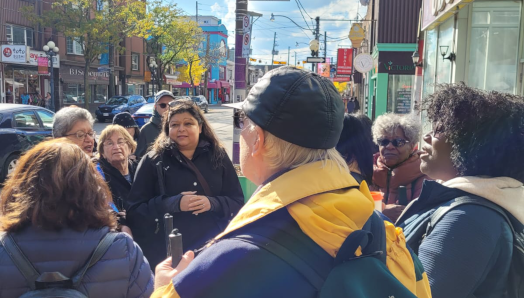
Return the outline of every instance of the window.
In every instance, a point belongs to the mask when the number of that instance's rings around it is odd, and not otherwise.
[[[219,79],[221,80],[225,80],[225,68],[220,66],[219,69]]]
[[[6,25],[6,38],[8,43],[10,44],[21,45],[25,45],[31,47],[33,47],[33,29],[25,27],[16,26],[10,25]]]
[[[83,103],[84,103],[84,86],[80,84],[67,84],[64,88],[65,97],[64,99],[64,103],[74,104]]]
[[[471,23],[471,38],[469,58],[469,71],[468,84],[473,87],[488,90],[493,90],[515,94],[517,85],[518,58],[520,25],[520,3],[512,1],[487,1],[473,4],[472,18]]]
[[[139,70],[139,54],[135,53],[132,53],[131,58],[132,70]]]
[[[40,125],[36,116],[32,111],[27,111],[29,112],[26,112],[14,114],[15,125],[14,126],[15,128],[28,129],[40,129]]]
[[[37,110],[37,113],[41,120],[43,124],[45,129],[52,129],[53,127],[53,115],[50,113],[45,111]]]
[[[399,114],[409,114],[411,111],[411,105],[413,78],[415,77],[411,75],[389,75],[388,86],[388,97],[387,108],[388,112],[393,112]]]
[[[82,45],[79,40],[78,38],[74,38],[68,37],[66,38],[67,54],[83,55],[83,50]]]

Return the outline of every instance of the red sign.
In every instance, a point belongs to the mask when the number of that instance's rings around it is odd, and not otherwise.
[[[337,75],[348,75],[352,74],[353,69],[352,65],[353,59],[353,49],[345,48],[340,48],[339,50],[338,48],[337,67]]]
[[[349,77],[334,77],[333,80],[333,82],[347,82],[351,81],[351,78]]]
[[[48,67],[49,66],[49,62],[47,57],[39,57],[37,58],[38,66],[38,73],[46,75],[49,74]]]

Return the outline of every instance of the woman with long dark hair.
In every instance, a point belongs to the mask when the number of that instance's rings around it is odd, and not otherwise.
[[[162,130],[151,151],[143,157],[138,167],[133,186],[130,192],[129,201],[134,204],[128,211],[128,219],[136,241],[140,244],[152,267],[164,259],[166,255],[163,220],[165,213],[173,214],[173,227],[182,232],[184,250],[192,250],[200,248],[209,240],[218,234],[226,227],[228,222],[242,207],[244,199],[237,175],[232,163],[200,109],[192,101],[180,100],[171,103],[169,111],[164,115]]]
[[[345,113],[343,129],[338,143],[336,148],[346,161],[352,175],[359,183],[365,180],[370,186],[372,182],[373,168],[373,159],[374,149],[371,130],[371,121],[366,115],[346,114]]]

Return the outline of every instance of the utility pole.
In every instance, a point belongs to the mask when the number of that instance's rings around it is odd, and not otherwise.
[[[295,57],[295,68],[297,65],[297,56],[296,51],[294,51]]]
[[[315,38],[318,42],[319,40],[319,33],[320,21],[320,17],[317,16],[315,19],[316,23]],[[316,72],[315,69],[315,67],[318,71],[318,65],[317,63],[313,63],[313,67],[312,67],[314,72]],[[315,57],[319,57],[319,54],[317,50]]]
[[[324,56],[326,59],[327,55],[327,33],[325,30],[324,35]]]
[[[108,48],[108,55],[109,77],[108,99],[114,96],[115,87],[114,74],[114,48],[113,41],[112,39],[109,43]],[[108,2],[108,6],[109,12],[111,15],[113,6],[113,2],[114,1],[110,0]],[[95,93],[95,99],[96,97],[96,91]],[[124,88],[125,85],[121,87]],[[84,93],[88,94],[87,92]]]
[[[288,59],[287,64],[289,67],[290,63],[290,48],[288,45]]]
[[[275,53],[276,37],[276,32],[274,32],[274,40],[272,54],[272,64],[270,65],[274,65],[274,57]]]
[[[198,25],[198,11],[199,13],[198,4],[198,0],[196,3],[196,22]]]

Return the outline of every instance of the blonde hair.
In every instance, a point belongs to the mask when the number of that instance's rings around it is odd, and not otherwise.
[[[98,143],[98,154],[100,155],[104,154],[104,147],[103,143],[108,139],[115,133],[120,133],[129,147],[131,153],[135,152],[137,145],[127,130],[123,127],[119,125],[108,125],[101,133]]]
[[[338,167],[341,172],[349,172],[349,169],[345,160],[335,148],[327,149],[315,149],[307,148],[293,144],[277,137],[270,133],[271,132],[264,131],[264,142],[265,152],[263,157],[266,165],[271,169],[292,169],[314,162],[323,161],[322,167],[326,166],[328,160],[332,161]],[[254,130],[255,125],[250,120],[250,126],[248,129]]]

